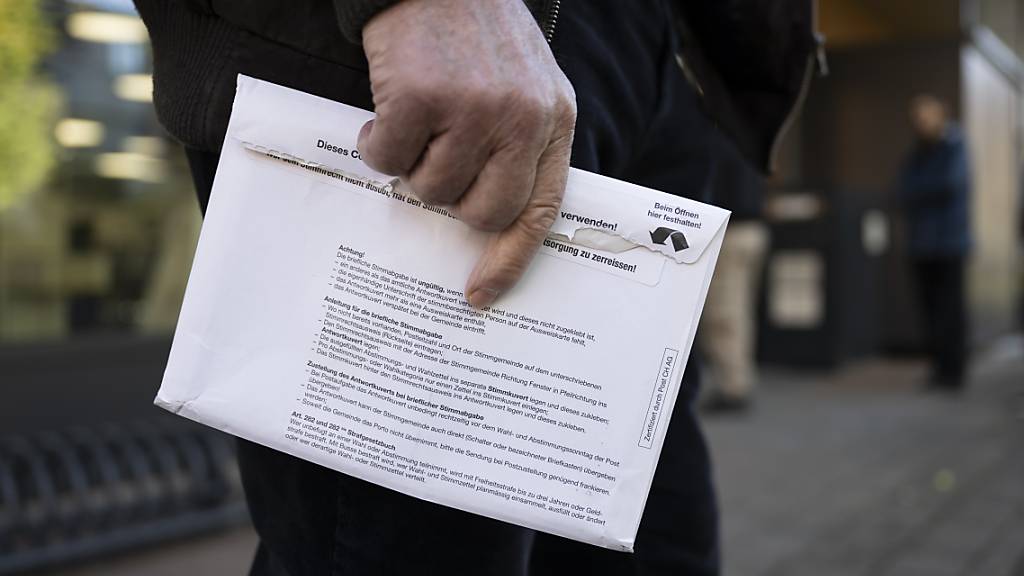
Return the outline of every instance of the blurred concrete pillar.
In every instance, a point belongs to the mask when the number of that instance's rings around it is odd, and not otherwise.
[[[1019,295],[1018,228],[1022,158],[1019,138],[1021,110],[1020,88],[1014,79],[1001,71],[972,45],[963,47],[961,58],[962,114],[972,160],[972,221],[975,243],[969,270],[969,294],[975,334],[984,339],[1014,328],[1016,317],[1015,312]]]
[[[68,330],[64,286],[67,272],[64,268],[66,257],[66,222],[68,218],[67,206],[41,194],[0,212],[0,342],[56,339],[65,336]]]
[[[137,323],[140,330],[150,333],[171,333],[175,327],[183,298],[201,226],[201,217],[194,193],[190,189],[181,191],[177,201],[164,220],[159,255],[140,307]]]

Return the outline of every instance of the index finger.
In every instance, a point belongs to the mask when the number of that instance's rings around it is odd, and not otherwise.
[[[508,227],[494,235],[485,249],[467,282],[466,297],[471,306],[478,309],[491,305],[498,296],[512,288],[524,273],[555,220],[563,197],[568,174],[571,143],[571,134],[553,142],[540,157],[534,183],[533,193],[521,213]]]

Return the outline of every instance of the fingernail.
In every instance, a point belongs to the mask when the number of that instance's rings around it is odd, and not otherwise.
[[[374,120],[371,119],[364,124],[361,128],[359,133],[357,137],[357,150],[361,153],[363,153],[366,140],[368,138],[373,126]]]
[[[470,304],[473,308],[480,309],[484,308],[492,304],[499,294],[498,291],[490,288],[479,288],[470,293],[468,300]]]

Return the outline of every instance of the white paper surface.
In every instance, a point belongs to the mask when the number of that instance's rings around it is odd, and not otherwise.
[[[388,178],[365,167],[354,150],[357,134],[371,113],[240,75],[232,115],[167,369],[155,403],[176,413],[230,433],[422,499],[609,548],[631,550],[728,218],[727,211],[581,171],[571,171],[561,216],[522,281],[487,311],[472,311],[462,296],[463,286],[487,238],[441,211],[419,205]]]

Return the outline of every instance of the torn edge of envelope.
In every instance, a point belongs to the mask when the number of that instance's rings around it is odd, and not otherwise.
[[[574,244],[583,247],[618,254],[642,246],[623,237],[610,232],[595,228],[582,227],[576,229],[571,237],[561,233],[550,233],[549,237],[564,243]]]
[[[578,216],[568,210],[573,203],[569,191],[576,184],[570,179],[566,196],[548,236],[557,241],[617,254],[642,247],[681,263],[692,263],[697,260],[714,235],[728,221],[729,211],[715,208],[721,213],[710,219],[709,225],[713,229],[710,235],[702,235],[696,243],[692,231],[688,233],[680,223],[701,227],[700,219],[709,220],[704,213],[709,207],[681,197],[673,197],[664,204],[656,203],[654,209],[635,205],[633,214],[611,213],[598,218]],[[358,173],[337,168],[254,143],[242,141],[242,145],[252,152],[357,186],[388,195],[394,192],[407,196],[416,196],[397,176],[385,182]],[[588,180],[605,178],[598,175],[570,169],[577,180],[584,176]],[[438,211],[451,218],[457,218],[442,207],[436,207]],[[693,218],[689,220],[672,217],[680,214]],[[652,213],[668,220],[660,222]],[[600,188],[599,182],[587,182]],[[667,211],[667,216],[653,210]],[[692,212],[683,206],[693,207]]]
[[[338,179],[365,188],[369,186],[388,192],[396,190],[401,180],[396,177],[387,182],[382,182],[357,173],[347,171],[323,164],[304,159],[287,153],[278,151],[261,145],[249,142],[240,142],[243,146],[249,150],[268,157],[307,169],[322,175]]]

